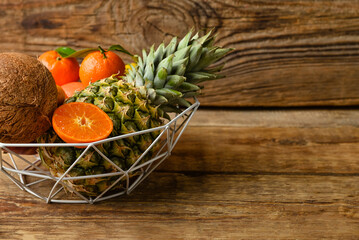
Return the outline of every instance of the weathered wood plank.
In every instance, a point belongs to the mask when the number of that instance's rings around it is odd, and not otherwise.
[[[290,128],[294,127],[301,128],[321,128],[344,127],[359,127],[359,108],[355,107],[351,108],[315,108],[287,108],[260,109],[262,108],[254,109],[239,108],[237,109],[211,109],[199,107],[199,110],[194,115],[189,125],[193,127],[223,127],[246,128],[252,128],[256,127],[261,128],[269,128],[273,127],[284,128]]]
[[[2,33],[2,40],[0,44],[0,51],[20,51],[35,55],[56,47],[66,45],[76,48],[94,47],[100,44],[105,47],[117,43],[124,45],[132,52],[139,53],[141,49],[169,40],[174,35],[183,36],[193,25],[196,30],[215,27],[218,34],[218,44],[225,47],[235,47],[234,51],[222,61],[227,63],[224,72],[227,78],[205,84],[204,96],[200,98],[202,105],[213,106],[279,106],[354,105],[359,103],[357,79],[359,75],[359,35],[358,31],[359,1],[355,0],[285,1],[235,1],[231,0],[217,1],[202,0],[198,1],[165,1],[161,0],[143,1],[79,1],[75,0],[63,1],[47,1],[43,0],[29,1],[14,0],[1,2],[0,9],[1,13],[0,26]],[[128,57],[122,56],[128,61]]]
[[[235,172],[298,173],[359,173],[359,163],[358,159],[359,153],[358,145],[359,141],[359,111],[355,109],[339,110],[326,110],[298,110],[286,111],[274,110],[262,111],[258,110],[248,111],[198,111],[184,133],[170,158],[159,167],[163,171]]]
[[[115,238],[128,239],[206,239],[211,238],[234,239],[356,239],[359,235],[359,215],[357,205],[359,201],[357,188],[358,176],[310,176],[294,175],[290,176],[260,175],[230,175],[216,174],[190,175],[174,173],[157,173],[152,174],[146,182],[130,196],[97,204],[93,206],[77,205],[45,204],[18,190],[15,185],[8,185],[4,175],[0,175],[0,239],[21,239],[25,238],[50,239],[76,238],[81,239],[111,239]]]
[[[275,173],[279,174],[288,173],[315,174],[359,174],[359,163],[358,159],[359,153],[359,113],[358,109],[334,110],[269,110],[265,111],[257,110],[236,110],[222,111],[201,109],[196,113],[173,151],[171,156],[159,166],[159,171],[182,172],[193,171],[197,172],[264,173]]]

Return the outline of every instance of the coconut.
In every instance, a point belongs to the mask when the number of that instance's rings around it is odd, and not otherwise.
[[[33,142],[47,130],[50,128],[52,115],[57,106],[57,89],[56,84],[49,70],[40,62],[35,58],[25,54],[10,52],[8,53],[0,53],[0,142],[7,143],[26,143]]]

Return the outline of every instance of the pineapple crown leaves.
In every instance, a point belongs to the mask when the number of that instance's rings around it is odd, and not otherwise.
[[[132,83],[139,88],[145,88],[141,91],[150,99],[153,104],[158,105],[166,112],[177,111],[179,106],[187,107],[191,104],[184,98],[192,97],[198,95],[200,88],[197,84],[207,81],[225,77],[217,73],[223,68],[224,64],[213,67],[209,66],[222,58],[233,49],[229,48],[223,48],[213,45],[216,37],[212,34],[212,30],[200,37],[199,32],[192,36],[193,30],[190,30],[179,42],[176,36],[171,40],[167,46],[163,43],[159,45],[156,50],[153,45],[148,52],[142,50],[142,57],[138,56],[133,56],[137,63],[136,67],[131,65],[127,75],[123,77],[125,81]]]

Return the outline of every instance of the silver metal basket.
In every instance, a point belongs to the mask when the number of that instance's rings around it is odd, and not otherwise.
[[[200,105],[199,101],[195,98],[195,102],[189,107],[179,114],[175,115],[168,123],[162,126],[141,131],[118,136],[91,143],[74,144],[66,143],[29,143],[25,144],[5,143],[0,143],[0,165],[1,171],[21,189],[49,203],[93,203],[131,193],[143,180],[167,158],[171,153],[192,117]],[[148,133],[154,131],[160,131],[159,135],[128,170],[124,170],[119,167],[100,151],[96,146],[104,143]],[[51,175],[49,171],[41,167],[41,161],[38,155],[28,156],[25,157],[12,151],[7,147],[70,147],[79,146],[86,147],[84,151],[66,171],[62,176],[58,177]],[[68,173],[82,157],[91,148],[98,152],[104,160],[116,167],[116,172],[92,175],[69,177]],[[82,194],[69,186],[65,181],[105,177],[115,177],[118,179],[109,187],[99,195],[95,197],[89,197]],[[159,149],[153,157],[145,162],[141,161],[154,145],[160,144]],[[120,181],[124,183],[122,189],[114,193],[110,191]],[[69,194],[67,190],[71,190],[72,194]]]

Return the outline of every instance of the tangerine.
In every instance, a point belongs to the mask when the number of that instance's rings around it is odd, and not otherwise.
[[[44,64],[50,71],[56,83],[56,84],[60,86],[69,82],[73,82],[78,80],[79,78],[79,65],[76,59],[74,58],[64,58],[57,52],[53,50],[46,52],[39,56],[38,60]]]
[[[62,140],[68,143],[87,143],[101,140],[107,138],[113,130],[113,123],[109,116],[105,112],[95,105],[90,103],[80,102],[73,102],[66,104],[64,104],[57,108],[54,113],[52,119],[53,129]]]
[[[61,86],[65,93],[66,98],[72,97],[74,95],[75,91],[80,91],[84,89],[84,85],[80,82],[72,82],[65,84]]]
[[[115,74],[119,76],[124,75],[125,71],[125,65],[121,58],[115,53],[111,51],[106,51],[101,48],[100,50],[89,53],[83,60],[80,66],[79,75],[81,81],[85,87],[89,85],[89,83],[108,77]]]

